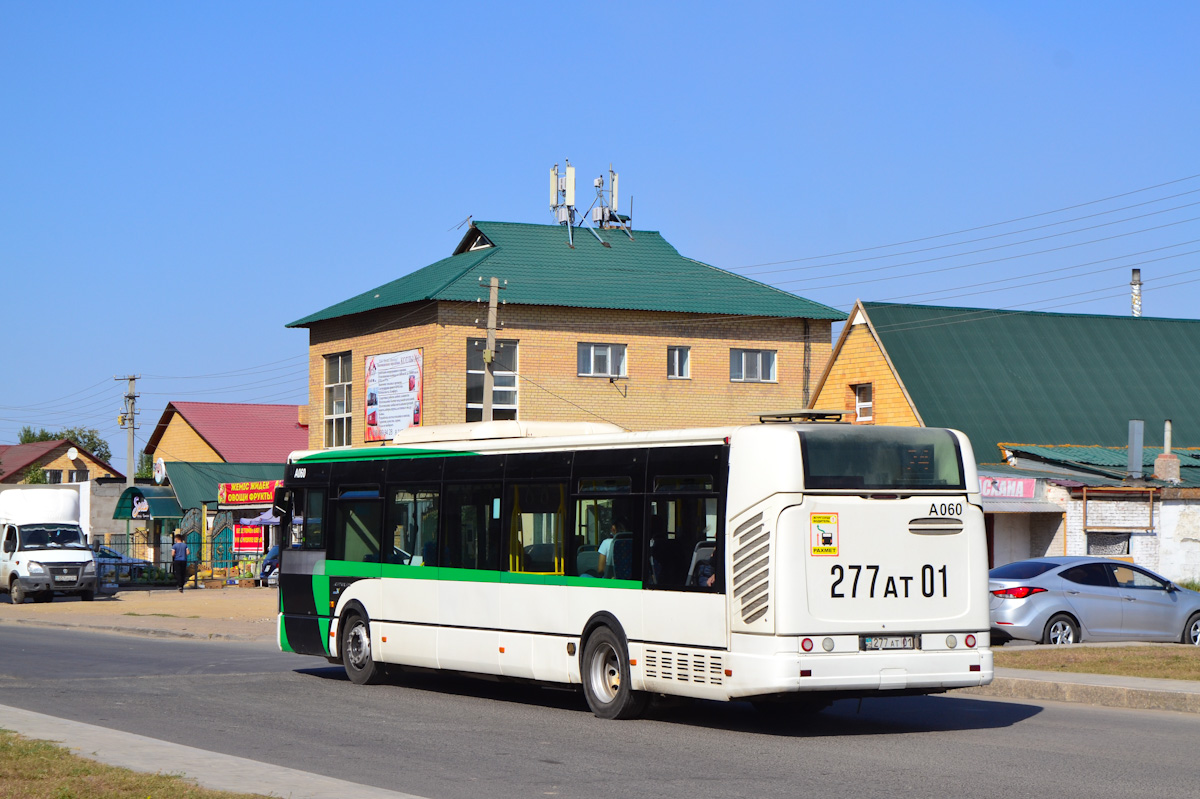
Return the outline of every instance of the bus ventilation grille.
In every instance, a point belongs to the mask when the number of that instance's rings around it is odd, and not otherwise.
[[[751,623],[765,616],[769,610],[768,599],[770,550],[769,545],[770,532],[764,529],[763,515],[759,513],[739,525],[734,534],[736,548],[734,553],[733,576],[734,598],[740,601],[741,613],[744,622]]]
[[[697,684],[722,685],[724,677],[724,666],[721,656],[704,653],[673,650],[645,648],[644,653],[644,677]]]

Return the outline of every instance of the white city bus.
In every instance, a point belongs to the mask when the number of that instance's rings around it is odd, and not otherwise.
[[[340,661],[354,683],[376,683],[390,663],[548,683],[581,684],[590,708],[601,718],[634,718],[653,694],[750,701],[768,711],[817,710],[838,697],[936,692],[991,682],[985,531],[973,455],[967,437],[953,430],[788,422],[713,429],[620,432],[610,426],[506,421],[410,429],[387,447],[297,453],[289,460],[277,510],[294,515],[291,545],[281,550],[279,639],[281,649]]]

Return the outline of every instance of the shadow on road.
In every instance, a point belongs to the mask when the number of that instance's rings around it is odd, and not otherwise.
[[[803,738],[924,733],[1005,728],[1013,726],[1042,712],[1041,706],[945,695],[921,696],[877,696],[862,699],[842,699],[817,714],[801,714],[784,722],[766,717],[746,702],[720,702],[672,697],[656,697],[643,719],[647,721],[748,733]],[[391,674],[382,685],[355,687],[359,690],[384,692],[409,690],[590,714],[581,690],[576,686],[544,686],[441,672],[407,669]],[[337,682],[349,681],[340,665],[295,670],[295,673]]]

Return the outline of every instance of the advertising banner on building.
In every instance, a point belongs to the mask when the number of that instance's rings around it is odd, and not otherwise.
[[[217,497],[219,505],[255,505],[268,506],[272,504],[275,490],[283,485],[283,480],[267,480],[232,483],[219,483]]]
[[[367,356],[365,364],[365,404],[366,428],[365,441],[385,441],[411,426],[420,426],[423,385],[423,350],[415,349],[401,352]]]
[[[235,524],[233,528],[234,533],[233,550],[234,554],[258,554],[263,552],[263,528],[259,526],[248,526]]]

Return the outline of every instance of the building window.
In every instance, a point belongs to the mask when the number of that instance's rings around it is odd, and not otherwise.
[[[493,367],[492,420],[513,420],[517,418],[518,406],[518,340],[497,340]],[[483,420],[483,398],[485,369],[484,352],[486,345],[486,339],[468,339],[466,359],[467,367],[466,390],[466,421],[470,422]]]
[[[62,481],[62,470],[43,470],[46,482],[49,484],[60,484]]]
[[[730,349],[730,380],[738,382],[776,382],[776,351],[766,350]]]
[[[626,345],[616,344],[580,343],[577,349],[578,376],[621,377],[626,376]]]
[[[667,347],[667,374],[669,378],[686,379],[690,377],[689,359],[690,347]]]
[[[89,470],[85,469],[81,469],[79,470],[70,470],[69,477],[70,482],[77,483],[87,482],[89,478]]]
[[[324,444],[325,448],[349,446],[351,442],[351,408],[352,388],[351,353],[341,353],[325,357],[325,383],[324,406],[325,429]]]
[[[857,421],[869,421],[873,419],[873,385],[869,384],[861,384],[852,386],[855,397],[855,412]]]

